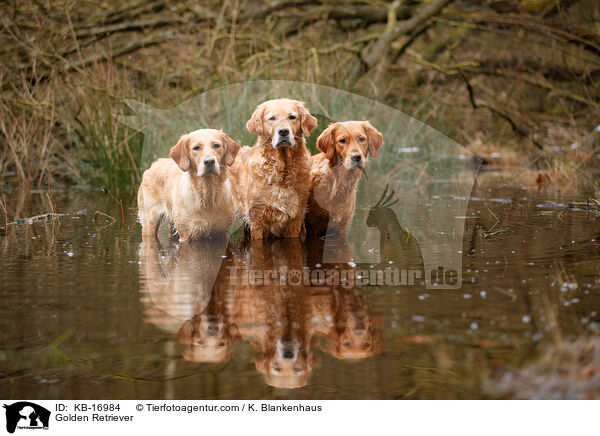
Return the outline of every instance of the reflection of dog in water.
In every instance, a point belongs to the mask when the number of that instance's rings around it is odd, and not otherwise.
[[[357,288],[339,285],[334,286],[319,286],[322,292],[318,292],[316,287],[313,291],[313,322],[318,332],[326,337],[325,344],[322,349],[339,359],[360,359],[369,357],[381,351],[382,347],[382,333],[383,321],[373,318],[369,311],[365,296],[361,295]],[[351,248],[345,240],[334,238],[312,240],[308,242],[308,265],[320,264],[323,269],[334,269],[348,276],[356,274],[356,268],[350,262],[353,258]],[[322,261],[326,258],[339,259],[339,263],[327,264]]]
[[[372,319],[367,310],[367,306],[364,301],[364,297],[359,295],[356,289],[337,288],[335,292],[335,303],[331,326],[329,330],[323,350],[340,359],[360,359],[369,357],[381,351],[382,347],[382,320]]]
[[[306,294],[302,295],[291,291],[273,289],[266,292],[263,302],[272,306],[275,310],[267,314],[266,318],[267,324],[266,334],[256,343],[259,354],[255,361],[257,370],[263,374],[268,384],[275,387],[288,388],[295,388],[305,386],[315,363],[314,355],[310,350],[311,335],[307,325],[305,302]],[[282,292],[290,293],[282,296]]]
[[[234,342],[238,337],[237,327],[231,324],[227,305],[226,290],[221,286],[215,286],[212,292],[211,299],[205,310],[183,324],[177,334],[177,338],[184,346],[183,356],[185,360],[196,362],[224,362],[229,360],[232,356],[231,352]],[[223,285],[222,280],[217,280],[218,285]]]
[[[144,321],[170,333],[177,333],[183,322],[204,311],[211,300],[213,290],[220,281],[224,280],[222,268],[223,256],[227,249],[227,239],[221,239],[190,241],[175,245],[162,246],[158,240],[153,238],[144,238],[140,246],[140,254],[141,300],[144,306]]]
[[[142,263],[140,269],[146,293],[142,292],[142,301],[146,306],[144,311],[145,321],[171,333],[177,332],[177,337],[184,347],[183,356],[187,361],[202,362],[223,362],[230,359],[232,347],[237,335],[235,327],[230,325],[227,292],[229,284],[228,271],[223,262],[227,247],[227,240],[215,240],[188,241],[175,246],[161,247],[158,241],[148,237],[141,243],[141,256]]]
[[[298,281],[282,279],[281,276],[256,284],[251,283],[236,287],[234,301],[233,320],[238,327],[241,337],[250,342],[258,353],[255,361],[256,369],[264,375],[266,383],[274,387],[287,388],[295,388],[305,386],[316,361],[310,349],[311,335],[308,306],[310,289]],[[299,240],[287,239],[255,244],[253,243],[246,256],[247,267],[252,271],[277,271],[284,276],[286,271],[300,271],[303,265],[303,256]]]

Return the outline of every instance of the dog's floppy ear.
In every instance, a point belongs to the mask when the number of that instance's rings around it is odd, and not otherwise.
[[[264,105],[259,105],[254,112],[249,120],[247,121],[246,126],[247,130],[259,136],[263,135],[264,131],[263,117],[264,115]]]
[[[229,336],[231,339],[232,340],[240,339],[241,337],[237,324],[234,323],[229,325],[229,329],[228,330]]]
[[[223,159],[224,164],[229,166],[233,164],[236,156],[241,146],[221,130],[220,132],[223,138],[224,144],[224,149],[225,153]]]
[[[307,373],[309,373],[316,367],[320,364],[320,359],[315,356],[312,352],[309,352],[307,358]]]
[[[193,329],[194,331],[193,325],[191,320],[188,320],[182,325],[177,334],[177,338],[181,344],[190,344],[192,343]]]
[[[332,160],[335,154],[335,130],[337,126],[337,122],[329,125],[321,134],[318,138],[316,144],[317,148],[323,152],[328,160]]]
[[[267,373],[267,359],[263,356],[262,355],[254,359],[254,362],[256,367],[259,372],[266,375]]]
[[[329,329],[325,342],[321,342],[321,350],[326,353],[328,353],[337,358],[339,358],[339,345],[340,335],[335,325]]]
[[[368,139],[368,148],[369,154],[373,157],[377,157],[379,148],[383,145],[383,138],[381,133],[371,125],[369,121],[363,121],[363,127],[365,128]]]
[[[374,327],[374,329],[372,339],[372,348],[373,354],[381,353],[383,349],[382,331],[382,327],[383,326],[379,325]]]
[[[171,148],[169,156],[178,164],[182,171],[186,171],[190,168],[191,161],[189,157],[189,142],[190,140],[188,135],[183,135],[179,140],[176,145]]]
[[[311,115],[302,102],[299,105],[299,110],[301,127],[302,131],[305,136],[309,136],[311,132],[315,129],[318,123],[317,119]]]

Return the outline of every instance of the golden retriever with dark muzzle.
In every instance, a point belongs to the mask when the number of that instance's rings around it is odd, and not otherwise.
[[[323,236],[329,234],[345,238],[348,225],[353,215],[355,207],[356,189],[369,155],[376,157],[383,142],[382,134],[367,121],[346,121],[334,123],[324,130],[317,140],[317,147],[323,152],[311,157],[311,172],[310,191],[306,219],[306,230],[309,235]]]
[[[170,149],[170,159],[159,159],[144,173],[138,195],[139,218],[142,223],[142,235],[156,235],[162,218],[167,217],[174,225],[179,235],[179,241],[208,237],[212,234],[225,234],[233,219],[234,210],[230,184],[228,179],[227,168],[232,165],[239,149],[239,145],[221,130],[203,129],[183,135],[175,146]]]
[[[241,213],[249,226],[252,239],[262,239],[270,236],[290,238],[302,237],[304,216],[308,197],[310,170],[310,154],[306,146],[305,139],[317,125],[317,121],[299,101],[287,99],[279,99],[265,102],[258,106],[246,126],[248,130],[258,136],[258,143],[253,147],[243,147],[231,170],[233,195],[237,210]]]

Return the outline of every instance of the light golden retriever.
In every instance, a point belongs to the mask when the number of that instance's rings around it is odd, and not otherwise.
[[[334,123],[324,130],[317,140],[317,147],[323,152],[311,157],[310,190],[306,219],[306,230],[309,235],[323,236],[327,233],[336,236],[345,237],[348,225],[353,215],[355,207],[356,189],[369,155],[376,157],[383,142],[382,134],[367,121],[346,121]]]
[[[232,165],[239,149],[239,145],[222,131],[210,129],[201,129],[182,136],[178,142],[170,151],[170,159],[159,159],[144,173],[138,195],[139,218],[142,225],[142,235],[156,235],[162,218],[167,217],[174,225],[178,233],[180,241],[208,237],[212,234],[224,234],[233,220],[234,211],[230,185],[226,168]]]
[[[225,362],[231,359],[234,342],[239,337],[236,326],[230,323],[230,318],[227,308],[227,293],[225,288],[216,285],[212,292],[211,299],[205,311],[196,315],[192,319],[185,322],[177,333],[177,338],[184,347],[183,356],[186,361],[208,363]]]
[[[212,298],[212,294],[217,284],[224,282],[223,256],[227,248],[226,238],[207,239],[163,246],[157,238],[143,238],[139,248],[140,263],[139,267],[140,281],[140,296],[143,307],[144,321],[170,333],[176,333],[184,322],[205,311]]]
[[[246,126],[248,130],[258,136],[258,143],[253,147],[243,147],[231,169],[232,187],[236,208],[243,216],[249,226],[251,239],[262,239],[271,236],[293,238],[302,236],[304,215],[308,197],[310,170],[310,154],[306,146],[305,139],[317,125],[317,121],[308,111],[302,102],[288,99],[278,99],[265,102],[258,106]]]
[[[143,321],[176,336],[183,347],[182,355],[185,360],[196,362],[224,362],[232,358],[232,350],[237,336],[235,326],[230,325],[230,315],[228,310],[229,276],[223,256],[229,253],[225,238],[190,241],[175,245],[161,246],[157,238],[143,238],[140,248],[141,301],[143,308]]]

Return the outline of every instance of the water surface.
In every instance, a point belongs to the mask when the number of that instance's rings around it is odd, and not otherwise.
[[[123,211],[111,196],[78,190],[7,194],[8,223],[0,231],[0,397],[40,399],[310,399],[423,399],[486,398],[497,395],[492,387],[502,374],[534,363],[545,346],[600,334],[600,225],[598,205],[578,197],[563,198],[515,189],[483,189],[474,191],[464,217],[463,249],[456,253],[462,260],[462,286],[458,289],[434,289],[417,276],[413,282],[356,283],[370,270],[424,271],[423,253],[437,250],[409,233],[405,225],[384,210],[364,210],[368,226],[380,234],[377,263],[355,261],[353,245],[338,241],[280,241],[250,244],[223,240],[176,244],[163,232],[161,241],[141,238],[134,202],[124,198]],[[27,222],[19,219],[54,211],[64,216]],[[465,200],[449,196],[430,200],[449,204]],[[338,271],[329,282],[319,279],[330,271]],[[335,282],[335,277],[354,278],[355,282]]]

